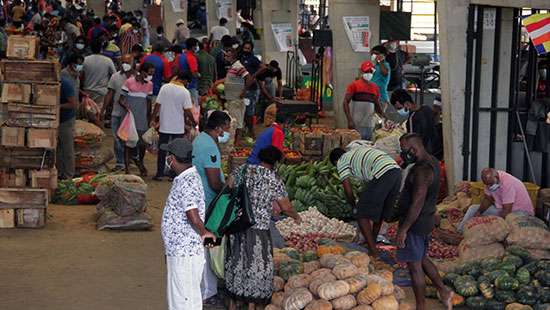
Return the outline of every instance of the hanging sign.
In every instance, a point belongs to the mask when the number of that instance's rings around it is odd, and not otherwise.
[[[344,27],[352,48],[356,52],[369,52],[370,48],[370,40],[371,34],[370,30],[369,17],[367,16],[344,16],[343,19]]]
[[[280,52],[287,52],[292,50],[292,35],[293,29],[291,23],[286,23],[282,24],[271,24],[274,37],[277,47]]]
[[[222,18],[226,18],[228,20],[232,20],[233,18],[232,0],[216,0],[216,4],[217,8],[216,12],[218,20]]]

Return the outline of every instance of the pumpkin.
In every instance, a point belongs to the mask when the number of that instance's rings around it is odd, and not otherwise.
[[[458,274],[450,272],[451,273],[447,273],[442,279],[444,284],[449,286],[453,286],[454,285],[454,281],[460,276]]]
[[[397,310],[399,309],[399,305],[397,301],[394,296],[388,295],[389,296],[384,296],[378,299],[372,303],[372,306],[374,310]]]
[[[306,289],[309,285],[311,281],[311,276],[307,274],[301,274],[299,275],[295,275],[290,277],[288,281],[284,286],[285,292],[296,288],[306,287]]]
[[[539,297],[538,290],[538,289],[532,286],[523,286],[516,292],[517,301],[522,304],[534,305],[537,301]]]
[[[291,260],[291,261],[283,263],[281,263],[279,270],[278,275],[285,280],[288,280],[291,276],[303,273],[303,264],[300,262],[295,260]]]
[[[366,276],[367,282],[367,284],[373,283],[374,282],[379,283],[379,284],[383,282],[387,282],[387,281],[379,276],[372,274],[370,274]]]
[[[373,308],[369,305],[363,304],[361,304],[353,308],[351,309],[353,310],[373,310]]]
[[[406,298],[406,294],[404,290],[399,286],[398,285],[394,285],[394,295],[398,301],[404,300]]]
[[[370,270],[369,266],[364,266],[358,267],[358,274],[365,275],[365,276],[369,274],[370,274]]]
[[[335,281],[327,283],[322,284],[319,286],[317,291],[320,298],[327,300],[330,300],[347,295],[349,292],[350,288],[347,282],[340,280],[339,281]]]
[[[366,278],[358,275],[351,277],[344,280],[345,281],[349,284],[350,288],[350,293],[353,294],[357,293],[367,286],[367,283]]]
[[[284,279],[280,278],[282,277],[274,276],[273,281],[273,291],[276,292],[283,290],[285,283]]]
[[[429,285],[425,287],[425,297],[434,299],[438,298],[438,292],[436,287]]]
[[[382,291],[381,287],[379,283],[374,282],[370,284],[357,295],[357,300],[359,304],[370,304],[380,297],[382,292]]]
[[[485,299],[493,299],[494,295],[494,290],[492,285],[488,282],[487,282],[483,281],[485,282],[481,282],[477,285],[479,286],[479,290]]]
[[[389,270],[385,269],[381,269],[374,272],[373,275],[376,275],[384,279],[389,282],[393,282],[393,273]]]
[[[283,310],[283,309],[275,305],[271,304],[267,305],[264,309],[265,310]]]
[[[402,303],[400,304],[399,305],[399,310],[414,310],[416,309],[416,305],[411,303]]]
[[[310,303],[313,299],[313,297],[309,290],[305,288],[297,288],[293,293],[289,295],[289,297],[284,300],[283,305],[284,310],[300,310],[306,307],[306,305]]]
[[[464,297],[460,295],[455,293],[452,298],[451,301],[452,305],[455,306],[459,306],[463,305],[465,301]]]
[[[342,255],[330,254],[326,254],[322,256],[321,256],[319,260],[322,267],[331,269],[335,267],[338,259]]]
[[[496,290],[495,292],[495,296],[494,298],[498,301],[500,301],[508,304],[509,303],[514,303],[516,300],[515,293],[512,291],[500,290]]]
[[[351,263],[357,267],[361,267],[368,266],[370,262],[370,258],[367,254],[361,253],[363,254],[353,256],[349,258],[348,258],[351,262]]]
[[[473,297],[468,297],[466,300],[466,305],[469,309],[480,310],[484,309],[486,304],[486,301],[483,297],[477,296]]]
[[[300,254],[297,249],[292,248],[289,247],[281,249],[281,252],[285,254],[292,259],[297,260],[301,260],[301,258]]]
[[[511,303],[506,306],[505,310],[532,310],[532,307],[518,303]]]
[[[497,277],[495,280],[495,285],[498,289],[505,290],[517,290],[519,287],[519,281],[515,279],[508,275],[504,275]]]
[[[306,306],[305,310],[332,310],[333,308],[332,303],[323,299],[318,299],[320,300],[315,300],[311,302]]]
[[[490,299],[492,300],[487,300],[485,303],[485,309],[488,310],[505,310],[505,304],[501,302],[494,300]]]
[[[380,284],[381,286],[381,292],[382,296],[386,296],[392,294],[393,294],[394,290],[394,285],[390,282],[384,282]]]
[[[285,296],[283,292],[276,292],[272,294],[271,303],[272,304],[276,306],[282,307]]]
[[[279,269],[281,264],[284,263],[289,262],[291,259],[286,254],[282,253],[274,253],[273,255],[273,259],[275,271]]]
[[[332,274],[332,271],[330,269],[326,268],[320,268],[310,273],[310,275],[312,278],[316,278],[320,276],[328,274]]]
[[[356,298],[352,295],[347,295],[340,297],[333,300],[331,302],[333,306],[333,309],[338,310],[347,310],[351,309],[357,305]]]
[[[319,245],[317,249],[317,255],[320,257],[326,254],[343,254],[345,253],[345,249],[343,247],[336,245]]]
[[[525,285],[529,283],[531,279],[530,278],[530,273],[528,269],[524,267],[520,267],[516,272],[516,277],[515,277],[519,282],[521,285]]]
[[[318,259],[318,257],[315,251],[310,250],[303,252],[302,258],[303,262],[307,262],[314,261]]]
[[[320,264],[319,261],[315,261],[317,260],[303,263],[303,265],[304,273],[309,274],[310,274],[314,271],[319,269],[320,268]]]
[[[336,265],[332,271],[333,274],[340,280],[348,278],[353,276],[357,274],[358,272],[357,268],[355,265],[351,264],[339,264],[341,265]]]
[[[318,296],[319,296],[318,292],[318,288],[324,283],[336,281],[336,277],[331,273],[326,275],[321,277],[322,276],[313,279],[309,285],[309,288],[312,293]]]
[[[524,264],[523,260],[521,257],[510,254],[511,255],[507,255],[502,258],[502,263],[509,263],[514,265],[516,269],[517,268],[518,268]]]

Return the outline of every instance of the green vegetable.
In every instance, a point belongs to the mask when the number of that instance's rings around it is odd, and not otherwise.
[[[538,287],[538,292],[539,298],[541,303],[550,303],[550,287]]]
[[[486,301],[483,297],[476,296],[474,297],[468,297],[465,302],[466,306],[470,309],[485,309]]]
[[[514,263],[510,262],[504,262],[504,261],[498,265],[497,269],[505,271],[509,274],[514,274],[516,270],[516,266]]]
[[[302,259],[304,262],[308,262],[313,261],[318,259],[316,252],[311,250],[303,253],[302,258]]]
[[[539,260],[537,264],[537,268],[540,270],[550,271],[550,260]]]
[[[490,272],[489,272],[484,275],[488,278],[488,279],[490,282],[494,282],[497,277],[504,275],[508,275],[509,274],[505,271],[501,270],[495,270]]]
[[[529,252],[520,246],[515,245],[513,246],[509,246],[506,250],[507,252],[511,254],[519,257],[522,258],[523,261],[526,262],[530,261],[532,258]]]
[[[472,276],[466,275],[464,276],[459,276],[454,282],[455,287],[458,294],[464,297],[468,297],[477,295],[479,291],[478,292],[477,284]]]
[[[291,260],[287,262],[282,262],[279,267],[278,275],[286,281],[292,276],[298,274],[303,273],[303,264],[300,262],[295,260]]]
[[[506,304],[515,302],[516,300],[515,294],[513,291],[501,290],[496,290],[495,295],[495,299],[498,301],[506,303]]]
[[[507,255],[503,257],[502,262],[504,264],[512,264],[516,267],[514,268],[518,268],[523,265],[523,261],[519,256],[511,255]]]
[[[508,275],[501,275],[495,279],[495,285],[498,289],[503,290],[517,290],[519,287],[519,281]]]
[[[506,303],[505,305],[505,303],[494,300],[487,300],[485,304],[485,309],[488,310],[505,310]]]
[[[516,278],[519,282],[520,284],[525,285],[529,283],[530,281],[530,274],[527,268],[523,267],[522,267],[518,269],[516,273]]]
[[[486,258],[488,259],[484,259],[481,263],[481,267],[484,272],[487,272],[495,270],[498,265],[501,261],[499,258]]]
[[[517,303],[518,302],[522,304],[534,305],[537,301],[538,297],[538,289],[534,287],[530,286],[524,286],[518,290],[516,294],[517,299]]]
[[[550,269],[545,269],[547,270],[541,270],[539,271],[535,274],[535,278],[541,283],[541,285],[546,287],[550,286]]]
[[[531,273],[534,274],[538,269],[538,261],[534,261],[522,266],[525,268]]]
[[[458,274],[454,273],[447,273],[443,278],[443,283],[449,286],[454,286],[454,282],[459,276]]]
[[[480,291],[484,298],[489,299],[493,299],[494,295],[494,290],[492,285],[491,284],[491,283],[483,281],[484,282],[479,282],[478,286]]]

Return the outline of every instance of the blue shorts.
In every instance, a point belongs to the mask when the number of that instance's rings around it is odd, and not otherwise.
[[[397,261],[402,262],[417,262],[421,261],[427,254],[429,243],[431,239],[431,235],[419,235],[408,231],[405,243],[405,247],[397,249]]]

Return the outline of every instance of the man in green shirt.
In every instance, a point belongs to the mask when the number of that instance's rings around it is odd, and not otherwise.
[[[198,62],[198,68],[200,75],[198,87],[198,91],[200,96],[205,95],[208,91],[208,90],[212,85],[216,76],[216,65],[215,58],[208,53],[204,49],[204,44],[199,44],[200,50],[196,55]]]
[[[392,157],[382,151],[366,146],[360,146],[347,151],[341,148],[337,148],[331,151],[330,160],[337,168],[340,179],[343,185],[347,201],[353,207],[353,213],[366,240],[369,254],[373,256],[377,256],[376,243],[376,238],[380,230],[382,222],[392,216],[393,210],[399,193],[401,182],[401,170],[399,166]],[[351,184],[351,177],[366,183],[364,189],[359,195],[358,201],[356,201]]]

